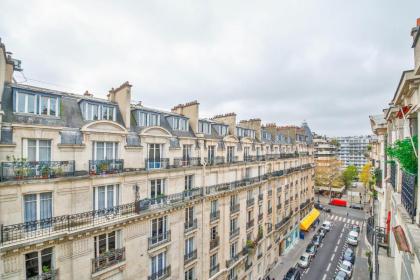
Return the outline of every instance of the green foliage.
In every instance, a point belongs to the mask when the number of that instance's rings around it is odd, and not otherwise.
[[[387,147],[386,152],[390,158],[398,161],[403,169],[408,172],[413,174],[417,174],[418,166],[418,161],[412,144],[410,138],[407,138],[402,140],[397,140],[394,144]],[[416,148],[418,144],[418,140],[417,136],[413,136],[412,140]]]
[[[356,166],[350,165],[344,170],[342,176],[344,183],[346,187],[349,187],[354,179],[358,176],[358,171]]]

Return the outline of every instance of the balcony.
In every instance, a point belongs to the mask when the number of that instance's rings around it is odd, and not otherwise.
[[[417,176],[414,174],[412,174],[402,170],[402,181],[401,198],[401,202],[408,213],[413,220],[416,214],[416,209],[417,203],[416,199],[417,191]]]
[[[273,212],[272,207],[271,207],[269,208],[268,209],[268,215],[272,214],[272,210]]]
[[[148,238],[148,248],[149,250],[158,246],[169,242],[170,240],[170,231],[167,231],[162,233]]]
[[[232,265],[239,260],[240,255],[238,254],[233,255],[235,256],[231,256],[231,259],[226,261],[226,267],[228,268]]]
[[[164,268],[160,270],[156,271],[158,272],[152,273],[149,277],[148,275],[148,280],[162,280],[168,278],[171,274],[171,269],[170,265],[169,265]]]
[[[173,166],[176,168],[183,167],[196,166],[200,166],[201,164],[201,159],[198,157],[190,157],[188,158],[174,158],[174,162]]]
[[[266,160],[266,156],[264,155],[257,155],[256,157],[257,161],[265,161]]]
[[[270,222],[267,226],[267,234],[271,232],[273,227],[271,223]]]
[[[216,238],[210,240],[210,250],[212,250],[218,246],[219,246],[220,237],[218,236],[214,237]]]
[[[262,213],[258,215],[258,220],[259,222],[262,221],[263,217],[263,213]]]
[[[220,217],[220,212],[218,209],[217,211],[211,212],[210,213],[210,222],[212,222],[218,220]]]
[[[219,272],[219,267],[220,265],[218,264],[216,265],[215,265],[212,267],[210,267],[209,276],[210,277],[211,277],[217,273]]]
[[[197,219],[193,219],[193,220],[188,221],[184,223],[184,232],[187,233],[194,230],[195,229],[197,229]]]
[[[92,274],[96,273],[109,267],[113,266],[117,264],[125,261],[125,247],[124,247],[122,248],[121,248],[105,252],[105,253],[97,257],[92,259]],[[40,278],[43,279],[51,279],[49,278]]]
[[[230,239],[232,239],[238,236],[239,236],[239,228],[237,228],[230,231]]]
[[[261,201],[263,200],[263,193],[260,193],[258,196],[258,200]]]
[[[253,220],[249,220],[246,224],[246,228],[249,229],[253,227],[254,225],[254,220],[252,219]]]
[[[256,156],[244,155],[244,161],[247,162],[251,162],[256,161]]]
[[[255,201],[255,199],[254,198],[251,198],[247,199],[247,207],[250,207],[254,205]]]
[[[234,163],[238,162],[238,157],[236,156],[229,156],[231,157],[227,157],[227,163]]]
[[[51,178],[55,178],[73,176],[75,175],[75,161],[16,161],[12,162],[2,162],[1,165],[0,181],[17,180],[45,179]]]
[[[145,162],[145,166],[146,170],[165,169],[169,168],[169,158],[162,158],[158,159],[146,159]]]
[[[184,257],[184,265],[185,265],[191,262],[196,259],[197,259],[197,251],[196,249],[192,251],[185,254]]]
[[[27,280],[55,280],[59,278],[58,275],[58,269],[52,269],[48,272],[43,272],[37,276],[32,276],[34,277],[27,278]]]
[[[90,160],[89,163],[89,174],[93,175],[106,174],[112,174],[119,173],[123,172],[124,168],[124,160],[120,159],[115,159],[111,160]]]
[[[207,165],[216,165],[225,164],[225,158],[222,156],[215,156],[217,157],[209,158],[204,158],[204,161],[207,162]]]
[[[392,186],[395,192],[397,186],[396,184],[396,180],[397,166],[395,162],[391,162],[390,165],[390,183]]]
[[[239,203],[235,203],[237,204],[230,205],[230,209],[231,215],[236,213],[239,212],[240,208],[240,204]]]
[[[253,264],[251,260],[251,262],[246,261],[248,262],[245,262],[245,271],[246,271],[250,268],[251,268]]]

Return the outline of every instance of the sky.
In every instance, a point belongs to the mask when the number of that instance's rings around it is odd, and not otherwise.
[[[177,104],[197,100],[200,104],[200,117],[208,117],[234,111],[239,119],[261,118],[263,123],[292,124],[300,125],[305,119],[313,131],[330,136],[362,135],[371,133],[368,115],[379,113],[391,101],[403,70],[412,69],[414,63],[410,32],[420,14],[420,0],[363,0],[341,1],[336,0],[218,1],[181,0],[173,1],[35,1],[1,0],[0,19],[0,38],[15,58],[22,60],[23,73],[15,73],[15,79],[20,82],[82,94],[86,90],[98,97],[105,97],[110,89],[128,81],[132,84],[132,100],[142,101],[145,106],[168,110]]]

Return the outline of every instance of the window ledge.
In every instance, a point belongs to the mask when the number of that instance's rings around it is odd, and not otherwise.
[[[83,149],[87,146],[84,144],[59,144],[57,145],[59,149]]]

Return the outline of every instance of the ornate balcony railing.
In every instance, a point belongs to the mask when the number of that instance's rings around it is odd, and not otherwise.
[[[162,280],[168,278],[171,274],[171,269],[170,265],[169,265],[164,268],[154,273],[152,273],[149,277],[148,275],[148,280]]]
[[[230,156],[232,157],[227,157],[226,160],[227,163],[234,163],[238,162],[238,156]]]
[[[175,168],[181,167],[196,166],[200,166],[201,164],[201,159],[198,157],[190,157],[188,158],[174,158],[174,164],[173,164]]]
[[[1,162],[1,170],[0,179],[1,181],[16,180],[43,179],[63,177],[74,176],[75,174],[75,161],[21,161],[17,162]]]
[[[407,211],[413,220],[415,218],[416,212],[417,200],[416,202],[417,188],[417,176],[415,175],[402,170],[402,184],[401,197],[401,201],[404,207]]]
[[[162,158],[158,159],[146,159],[145,162],[145,166],[146,170],[162,169],[166,169],[170,167],[169,162],[169,158]]]
[[[239,260],[240,254],[237,254],[233,256],[232,255],[231,259],[227,260],[226,263],[226,267],[228,268],[232,265]]]
[[[225,164],[225,158],[222,156],[215,156],[217,157],[209,158],[204,158],[204,161],[207,162],[207,165],[216,165]]]
[[[266,160],[266,156],[264,155],[257,155],[256,157],[257,161],[265,161]]]
[[[240,208],[240,204],[239,203],[235,203],[237,204],[230,205],[230,210],[231,214],[233,214],[239,212]]]
[[[269,209],[268,207],[267,213],[268,211],[268,215],[272,214],[272,210],[273,212],[272,207],[270,207]]]
[[[118,263],[125,261],[126,256],[125,255],[125,247],[124,247],[122,248],[121,248],[105,252],[105,253],[97,257],[92,259],[92,274],[112,266]]]
[[[58,269],[50,269],[50,271],[46,272],[42,272],[42,273],[36,276],[30,277],[25,279],[30,280],[54,280],[58,279]]]
[[[253,227],[254,225],[254,220],[252,219],[253,220],[249,220],[246,224],[246,228],[249,229]]]
[[[258,221],[261,221],[263,218],[263,213],[262,213],[258,215]]]
[[[124,168],[124,160],[120,159],[113,159],[109,160],[89,160],[89,172],[91,175],[108,174],[120,173],[123,172]]]
[[[258,200],[261,201],[263,200],[263,193],[260,193],[258,196]]]
[[[290,217],[287,217],[283,219],[279,222],[275,224],[275,229],[278,230],[284,226],[290,219]]]
[[[187,264],[196,259],[197,259],[197,249],[194,250],[185,254],[184,257],[184,264]]]
[[[234,238],[239,235],[239,228],[237,228],[230,231],[230,239]]]
[[[210,266],[209,277],[211,277],[217,273],[219,272],[219,266],[221,265],[217,264],[215,265],[211,267]]]
[[[395,162],[391,162],[390,165],[390,183],[392,186],[395,192],[396,188],[396,180],[397,166]]]
[[[217,236],[215,238],[210,240],[210,250],[211,250],[215,248],[219,245],[220,238],[221,237]]]
[[[249,198],[248,200],[247,198],[246,205],[247,203],[247,207],[253,206],[255,202],[255,199],[253,198]]]
[[[184,223],[184,232],[187,233],[197,228],[198,222],[197,224],[197,219],[194,219]]]
[[[216,210],[218,211],[210,212],[210,222],[212,222],[219,219],[220,217],[220,210]]]
[[[248,156],[244,156],[244,161],[247,162],[251,162],[256,161],[256,156],[246,155]]]
[[[166,243],[170,241],[170,231],[167,231],[162,233],[148,238],[148,248],[151,249],[158,246]]]

